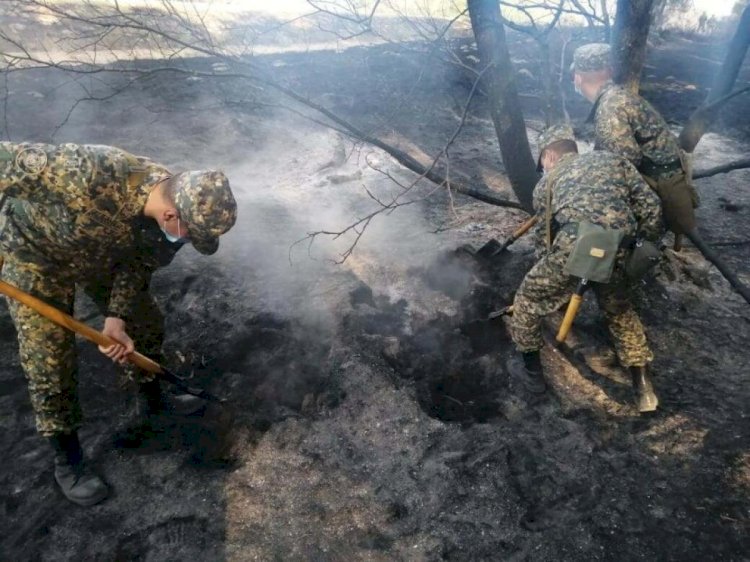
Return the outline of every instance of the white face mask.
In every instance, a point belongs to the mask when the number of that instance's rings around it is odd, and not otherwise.
[[[183,243],[187,241],[187,239],[183,237],[175,236],[169,233],[164,227],[160,225],[160,229],[161,229],[165,237],[169,242],[174,243]],[[177,229],[179,234],[180,228],[180,220],[177,216]]]
[[[574,79],[574,89],[576,93],[582,96],[583,96],[583,93],[580,86],[580,81]]]

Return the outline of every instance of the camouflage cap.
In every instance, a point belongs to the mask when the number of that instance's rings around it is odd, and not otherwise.
[[[576,143],[575,135],[572,126],[566,123],[559,123],[550,126],[543,131],[538,138],[539,157],[537,163],[537,171],[541,172],[542,170],[541,157],[544,149],[553,143],[562,140],[570,140]]]
[[[591,43],[579,47],[575,50],[572,63],[570,69],[573,72],[593,72],[608,69],[611,65],[611,49],[608,43]]]
[[[235,224],[237,213],[237,206],[227,178],[221,171],[189,171],[180,173],[174,176],[174,202],[182,220],[187,223],[189,239],[198,252],[207,255],[213,254],[218,250],[219,242],[218,237],[228,231]]]

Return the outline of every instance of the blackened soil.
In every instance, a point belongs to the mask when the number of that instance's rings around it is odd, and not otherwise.
[[[636,294],[655,354],[654,370],[662,407],[656,415],[642,418],[634,411],[626,372],[617,365],[597,307],[588,298],[565,349],[545,348],[543,359],[551,391],[543,398],[527,396],[507,372],[512,351],[503,319],[486,322],[488,313],[506,306],[533,258],[526,240],[488,263],[451,251],[463,243],[483,244],[489,235],[505,236],[518,225],[518,216],[456,197],[455,209],[444,199],[433,199],[419,209],[435,230],[449,228],[460,217],[447,249],[436,249],[427,264],[403,266],[383,258],[390,276],[365,275],[371,255],[357,253],[349,264],[306,279],[293,303],[263,299],[266,284],[237,248],[210,261],[188,253],[154,280],[153,290],[168,316],[166,362],[191,385],[206,387],[227,401],[190,420],[171,419],[138,449],[116,447],[111,436],[129,421],[133,389],[119,389],[113,368],[90,346],[80,345],[80,392],[87,421],[81,434],[88,457],[113,487],[113,497],[88,511],[69,505],[53,487],[49,449],[36,434],[10,320],[3,307],[0,324],[0,559],[16,560],[746,560],[749,546],[750,442],[749,420],[750,324],[747,307],[691,248],[674,257]],[[74,117],[55,140],[116,144],[183,166],[237,165],[236,145],[250,153],[280,137],[297,150],[308,128],[253,105],[239,109],[234,102],[247,96],[247,85],[157,78]],[[279,76],[312,97],[377,133],[393,133],[432,155],[453,132],[467,91],[466,77],[453,66],[429,60],[424,47],[386,45],[378,48],[267,57],[269,66],[280,60]],[[749,268],[747,172],[700,182],[704,202],[699,215],[707,239],[739,243],[722,246],[725,258],[747,280]],[[78,94],[61,87],[70,79],[36,70],[12,76],[9,123],[13,136],[47,140]],[[672,120],[682,120],[709,85],[712,67],[685,63],[686,55],[701,56],[705,45],[656,46],[649,95]],[[454,164],[479,182],[503,169],[481,95],[452,154]],[[332,180],[318,184],[303,180],[278,197],[290,199],[288,212],[262,217],[242,245],[251,247],[266,229],[283,238],[296,206],[296,192],[346,188]],[[740,128],[732,128],[734,140],[714,139],[702,158],[747,151]],[[304,164],[307,154],[273,153],[273,180]],[[234,183],[246,197],[264,177],[252,169]],[[408,278],[422,294],[401,294],[392,279]],[[520,66],[533,59],[529,44],[513,44]],[[95,318],[90,304],[79,302],[78,316]],[[521,81],[525,94],[535,94],[533,79]],[[551,334],[560,318],[553,316],[545,329]],[[580,102],[573,113],[582,118],[586,108]],[[434,305],[427,314],[418,297]],[[211,61],[192,62],[204,69]]]
[[[747,516],[747,501],[734,480],[744,461],[749,437],[744,392],[739,397],[708,390],[709,373],[692,374],[684,354],[669,353],[677,326],[683,324],[686,342],[696,341],[688,334],[699,329],[678,311],[667,318],[654,313],[663,294],[656,288],[637,293],[658,354],[655,368],[662,407],[654,416],[639,416],[634,410],[626,372],[617,367],[600,318],[589,302],[576,323],[576,336],[559,350],[545,355],[545,364],[554,392],[542,398],[526,394],[507,372],[506,363],[513,353],[501,320],[484,321],[487,312],[508,303],[501,296],[528,267],[530,256],[511,254],[467,269],[476,277],[476,290],[465,297],[460,317],[436,318],[424,324],[404,323],[403,307],[381,300],[356,309],[345,322],[392,369],[398,385],[413,381],[415,399],[425,414],[460,429],[460,445],[444,436],[427,440],[424,463],[440,462],[451,468],[439,476],[449,480],[450,494],[422,469],[419,476],[427,488],[425,500],[440,504],[438,519],[406,515],[445,539],[434,557],[451,560],[511,558],[552,559],[696,559],[718,552],[727,559],[741,560],[748,540],[741,529]],[[713,352],[690,347],[689,351],[707,368],[724,368]],[[504,515],[515,518],[518,532],[510,539],[502,522]],[[486,501],[495,502],[482,520],[476,519]],[[559,319],[557,315],[546,327],[550,340]],[[373,316],[383,328],[379,335],[372,329]],[[479,322],[485,325],[480,337],[475,336]],[[711,545],[696,540],[695,532]],[[494,338],[492,347],[483,340]]]

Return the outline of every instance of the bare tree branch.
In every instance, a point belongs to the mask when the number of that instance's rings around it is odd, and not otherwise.
[[[704,170],[694,172],[693,177],[695,179],[705,178],[720,174],[727,173],[736,170],[750,168],[750,158],[745,158],[731,162]]]
[[[402,188],[402,192],[393,197],[391,201],[384,202],[365,187],[365,190],[370,198],[378,204],[378,208],[339,231],[329,231],[323,230],[312,232],[295,242],[290,249],[290,261],[292,248],[305,241],[310,241],[310,245],[317,238],[321,236],[328,236],[336,240],[353,231],[356,235],[352,242],[341,255],[341,259],[336,263],[342,263],[351,255],[371,221],[380,214],[392,212],[398,208],[426,200],[441,187],[446,187],[449,195],[451,207],[453,209],[452,189],[462,193],[462,186],[458,186],[450,181],[448,152],[463,128],[465,123],[469,108],[482,76],[492,65],[488,65],[480,72],[475,81],[465,103],[460,122],[444,146],[428,167],[408,186],[403,186],[398,182],[394,180]],[[423,178],[431,179],[437,185],[425,196],[419,196],[402,202],[403,197],[411,192]],[[447,159],[446,166],[447,174],[438,182],[431,178],[435,175],[434,168],[443,157]],[[521,203],[515,203],[516,208],[522,209]],[[404,153],[402,153],[410,159],[412,158]]]
[[[341,257],[343,261],[349,256],[375,217],[423,200],[440,190],[446,189],[453,209],[453,191],[496,205],[522,209],[521,203],[500,197],[490,190],[471,186],[451,173],[450,150],[465,125],[471,104],[484,74],[494,68],[492,64],[485,65],[481,71],[471,68],[474,79],[456,128],[441,150],[427,163],[367,132],[318,103],[273,79],[264,68],[245,56],[249,46],[231,50],[217,42],[206,19],[208,12],[190,2],[178,3],[168,0],[161,0],[161,11],[155,7],[136,12],[127,11],[118,1],[108,5],[85,1],[81,7],[44,0],[27,0],[25,8],[53,14],[71,25],[66,45],[59,44],[64,56],[50,53],[43,44],[33,50],[1,28],[0,37],[6,44],[6,83],[11,72],[40,68],[53,68],[82,77],[122,75],[127,78],[107,87],[105,92],[95,91],[76,79],[85,94],[75,101],[53,132],[53,136],[66,125],[77,108],[86,101],[102,101],[110,99],[137,83],[161,73],[176,73],[215,80],[242,80],[280,92],[287,98],[316,113],[320,118],[283,104],[279,106],[320,124],[381,149],[419,176],[410,184],[403,185],[387,174],[402,189],[391,198],[384,198],[363,185],[367,197],[376,204],[376,209],[339,231],[320,231],[303,238],[311,242],[318,236],[328,236],[335,239],[351,234],[355,238]],[[355,4],[347,0],[344,5],[349,11],[343,15],[336,7],[342,4],[325,0],[308,0],[317,13],[342,18],[371,32],[374,17],[381,0],[375,1],[365,14],[359,13]],[[444,38],[453,24],[466,14],[465,9],[449,21],[428,21],[418,32],[431,38],[430,53],[445,47]],[[181,64],[179,58],[191,54],[204,55],[227,65],[227,72],[199,72]],[[167,63],[156,68],[135,64],[122,58],[138,59],[140,49],[154,53]],[[434,183],[427,194],[410,194],[424,178]],[[128,37],[125,51],[117,52],[122,36]],[[101,64],[99,53],[106,55],[108,62]],[[561,11],[557,11],[552,24],[558,21]],[[563,1],[555,0],[559,9]]]

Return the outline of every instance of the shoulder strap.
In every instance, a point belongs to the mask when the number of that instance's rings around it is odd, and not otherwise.
[[[591,109],[584,123],[591,123],[595,121],[595,117],[602,98],[604,96],[606,85],[602,87],[602,88],[593,104]]]
[[[545,183],[546,196],[545,205],[546,233],[546,243],[547,251],[551,251],[552,241],[552,197],[553,183],[556,181],[561,167],[557,166],[547,176]]]

